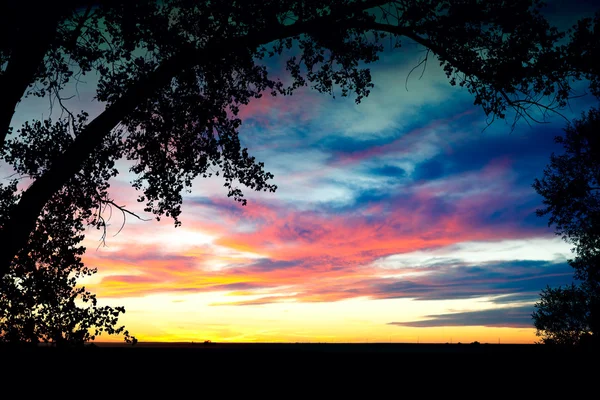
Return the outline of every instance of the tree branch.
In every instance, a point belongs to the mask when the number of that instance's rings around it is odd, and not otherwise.
[[[60,20],[60,8],[52,4],[47,11],[44,6],[31,17],[34,21],[27,21],[26,25],[35,25],[35,29],[26,28],[21,31],[17,31],[15,35],[23,35],[16,39],[16,44],[12,50],[5,72],[0,75],[0,90],[3,100],[0,109],[0,148],[4,145],[16,107],[28,86],[33,83],[34,77],[43,61],[45,55],[55,36],[57,27]]]
[[[48,200],[79,171],[87,159],[117,124],[143,101],[169,82],[179,71],[207,61],[214,57],[222,57],[246,48],[254,49],[264,44],[321,29],[328,24],[338,23],[342,20],[347,19],[357,13],[388,3],[390,0],[369,0],[357,2],[327,16],[288,25],[276,24],[241,37],[224,38],[216,37],[203,48],[197,49],[190,44],[174,56],[166,60],[151,73],[138,80],[129,90],[86,126],[66,151],[52,163],[52,167],[48,170],[25,190],[17,206],[13,208],[8,220],[0,233],[0,277],[7,273],[11,261],[15,256],[27,243],[29,235],[35,226],[36,221]]]
[[[115,201],[108,199],[101,199],[98,208],[98,212],[95,223],[97,228],[102,230],[102,234],[100,239],[100,243],[98,247],[102,246],[106,246],[107,227],[107,223],[112,217],[112,209],[113,207],[117,209],[122,213],[123,217],[123,221],[117,233],[113,235],[113,237],[118,235],[124,227],[126,222],[126,216],[130,215],[141,221],[151,221],[151,219],[146,219],[141,217],[135,213],[126,209],[125,206],[120,206],[113,202]],[[108,219],[104,219],[103,213],[108,206],[110,213]]]
[[[28,87],[34,82],[34,78],[50,46],[56,37],[58,26],[66,12],[82,7],[87,7],[75,30],[71,39],[74,46],[88,15],[94,6],[109,5],[116,0],[64,0],[56,4],[38,5],[32,8],[24,4],[14,7],[14,15],[9,16],[10,23],[8,27],[17,32],[6,32],[16,36],[15,41],[7,50],[12,53],[5,71],[0,76],[0,90],[3,98],[3,102],[0,108],[0,148],[4,145],[16,107]]]
[[[508,105],[516,111],[518,116],[524,115],[537,122],[535,118],[530,115],[527,110],[527,106],[535,105],[547,112],[553,112],[557,114],[567,121],[569,120],[562,114],[551,107],[542,104],[529,98],[523,99],[511,99],[505,91],[494,86],[493,81],[493,77],[488,76],[481,71],[476,70],[459,61],[445,50],[443,47],[437,45],[429,39],[421,37],[410,29],[404,27],[370,21],[357,20],[353,23],[348,21],[352,27],[359,29],[374,30],[393,34],[406,37],[423,46],[437,55],[449,60],[452,65],[465,74],[473,76],[481,80],[485,81],[496,90],[497,93],[504,98]]]

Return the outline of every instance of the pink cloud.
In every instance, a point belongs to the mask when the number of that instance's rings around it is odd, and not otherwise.
[[[272,204],[254,201],[245,207],[233,207],[224,199],[212,199],[209,204],[197,204],[193,207],[209,207],[224,219],[218,223],[207,221],[190,221],[185,229],[206,233],[215,239],[208,243],[189,246],[188,250],[169,250],[169,243],[143,245],[138,242],[157,222],[135,225],[119,244],[121,248],[114,252],[87,252],[85,261],[91,266],[98,266],[102,273],[117,272],[106,277],[94,288],[106,296],[131,296],[162,292],[189,291],[239,291],[242,286],[245,293],[264,293],[265,288],[270,290],[270,301],[327,301],[369,295],[376,297],[386,296],[369,289],[386,281],[379,277],[389,272],[371,266],[374,261],[387,256],[446,246],[470,241],[526,238],[539,235],[539,231],[506,223],[492,226],[482,223],[479,216],[493,204],[504,204],[511,198],[504,184],[501,191],[484,190],[450,201],[452,212],[433,214],[441,191],[451,193],[471,188],[470,182],[505,181],[510,169],[509,160],[494,160],[482,171],[440,181],[434,190],[425,186],[418,188],[408,198],[405,193],[385,206],[366,205],[349,214],[335,215],[314,211],[299,211],[276,202]],[[230,228],[238,223],[250,221],[255,224],[254,231],[235,231]],[[414,273],[419,269],[403,269],[402,274]],[[216,270],[212,267],[216,262],[226,266]],[[250,252],[262,258],[242,256]],[[176,239],[177,229],[169,227]],[[233,254],[218,254],[224,249]],[[249,304],[258,304],[259,300],[251,300]],[[290,298],[288,292],[298,292]],[[166,229],[161,221],[160,229]],[[432,282],[420,281],[424,285]],[[129,269],[131,274],[123,273]]]

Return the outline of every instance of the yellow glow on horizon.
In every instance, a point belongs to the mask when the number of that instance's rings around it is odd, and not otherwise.
[[[425,315],[489,308],[482,300],[424,301],[413,301],[405,299],[381,300],[355,299],[328,303],[301,303],[293,302],[248,306],[210,306],[232,297],[232,292],[212,292],[197,294],[167,294],[146,296],[137,298],[103,299],[107,304],[125,305],[127,312],[120,320],[139,341],[160,342],[201,342],[208,340],[215,342],[261,342],[388,343],[470,343],[476,341],[483,343],[535,343],[535,328],[507,328],[472,326],[421,328],[389,325],[388,322],[419,320]],[[102,337],[99,341],[121,341],[119,337]]]

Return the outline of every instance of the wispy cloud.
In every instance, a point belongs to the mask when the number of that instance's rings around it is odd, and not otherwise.
[[[508,307],[477,311],[462,312],[436,315],[426,315],[424,320],[403,322],[390,322],[389,325],[394,325],[408,327],[429,328],[434,327],[462,326],[508,327],[509,328],[530,328],[532,324],[532,319],[531,315],[533,311],[533,306],[521,306],[519,307]]]
[[[483,113],[472,105],[471,95],[448,85],[443,71],[431,62],[422,79],[414,72],[405,90],[405,78],[419,58],[418,49],[411,47],[408,53],[388,53],[372,69],[375,86],[370,97],[357,106],[352,99],[330,98],[304,88],[292,97],[263,97],[240,109],[244,123],[239,133],[244,146],[274,174],[277,194],[245,191],[249,202],[245,208],[228,198],[220,178],[197,179],[191,193],[185,194],[181,228],[174,228],[170,220],[144,222],[129,219],[119,236],[111,237],[120,227],[119,215],[112,217],[107,246],[97,249],[99,234],[90,230],[86,242],[85,262],[100,272],[85,284],[104,297],[137,299],[140,309],[156,314],[154,298],[171,303],[182,296],[203,295],[212,313],[243,313],[252,316],[262,307],[317,304],[404,301],[415,311],[426,303],[464,301],[488,308],[426,313],[407,322],[392,322],[405,327],[448,326],[532,327],[527,314],[542,288],[571,282],[572,272],[566,261],[570,256],[569,246],[561,242],[534,213],[542,201],[531,189],[532,180],[540,174],[552,151],[558,151],[552,137],[560,132],[562,123],[539,127],[520,127],[509,135],[509,127],[500,122],[483,131],[486,125]],[[117,201],[144,215],[129,182],[128,163],[122,162],[120,176],[112,182],[111,191]],[[215,331],[231,331],[232,337],[247,338],[242,328],[216,327]],[[269,65],[276,74],[282,73],[282,65]]]

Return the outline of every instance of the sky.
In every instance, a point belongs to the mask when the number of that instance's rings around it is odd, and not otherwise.
[[[120,321],[141,341],[294,342],[432,342],[533,343],[536,339],[530,315],[543,287],[571,283],[573,272],[566,260],[572,257],[571,246],[561,241],[547,225],[547,219],[534,215],[542,200],[530,186],[540,176],[552,153],[562,150],[552,139],[561,133],[565,120],[555,117],[544,125],[519,123],[513,132],[509,122],[499,121],[488,127],[483,113],[466,91],[450,86],[438,65],[431,61],[420,79],[420,70],[405,78],[424,52],[406,39],[402,49],[385,52],[371,70],[375,86],[367,99],[357,106],[352,98],[335,98],[304,88],[291,97],[262,97],[242,109],[241,141],[275,175],[276,193],[244,192],[249,204],[245,207],[229,198],[220,178],[198,179],[184,199],[181,227],[175,228],[171,219],[140,221],[128,218],[121,232],[121,216],[113,214],[105,246],[100,245],[100,232],[90,228],[85,241],[85,264],[99,269],[97,274],[81,283],[98,294],[101,304],[124,305],[127,311]],[[117,202],[147,218],[132,186],[126,163],[119,163],[121,174],[111,182],[111,194]],[[47,99],[29,99],[19,105],[12,126],[49,113]],[[93,85],[82,84],[70,105],[97,115],[104,107],[93,99]],[[586,96],[573,102],[563,114],[572,119],[595,102]],[[550,11],[553,19],[564,10],[564,2],[554,2]],[[268,63],[274,73],[281,73],[281,60]],[[580,5],[576,15],[590,8]]]

